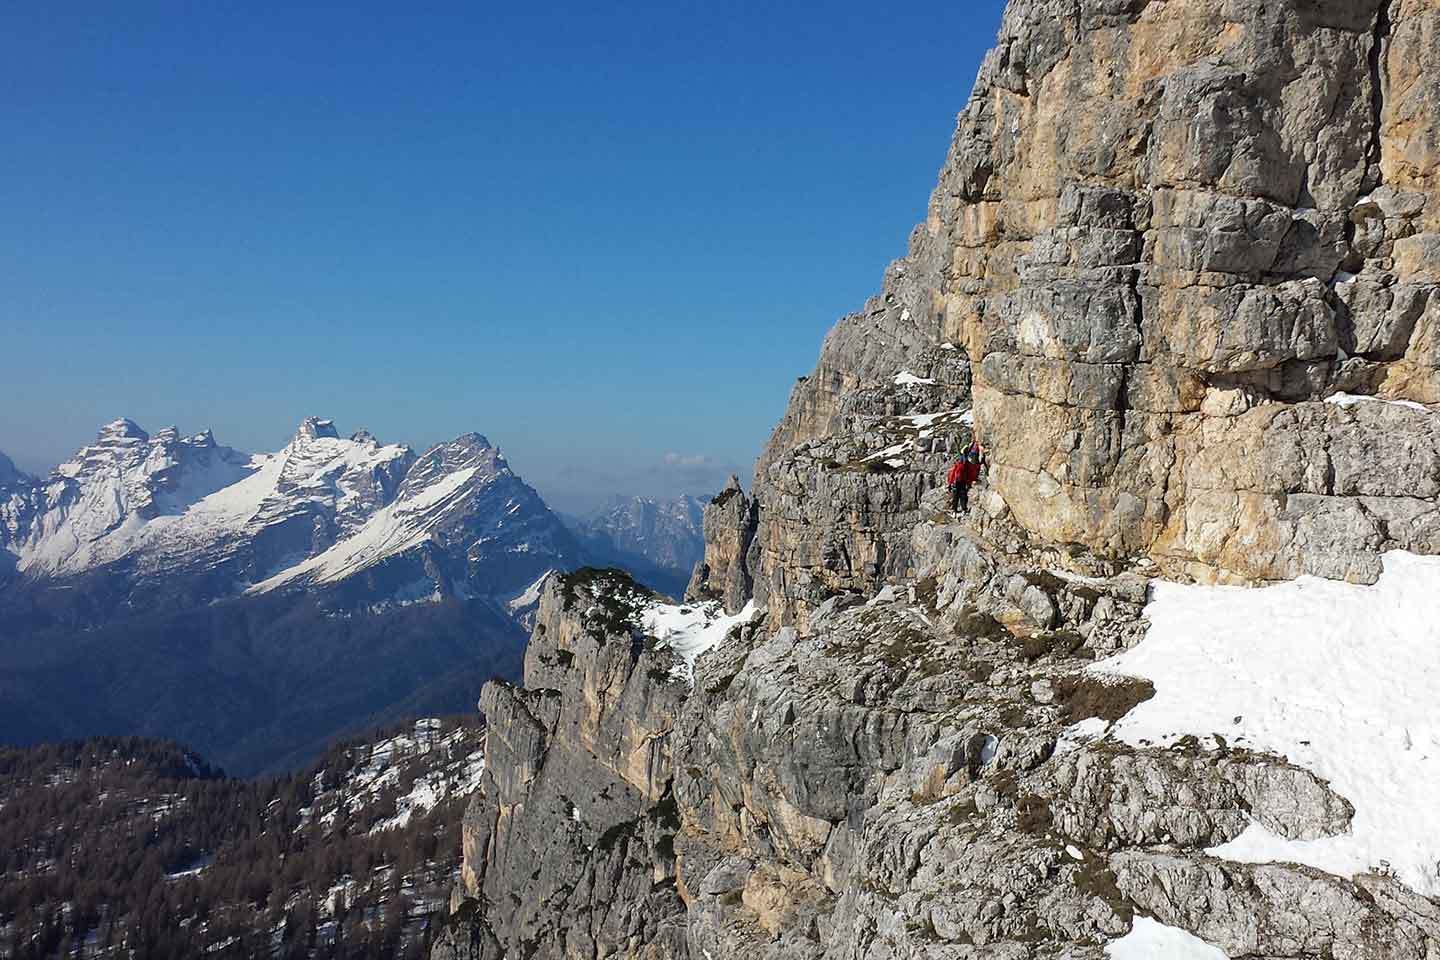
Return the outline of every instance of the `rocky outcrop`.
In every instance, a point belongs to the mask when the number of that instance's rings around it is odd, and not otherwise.
[[[925,221],[911,237],[910,253],[887,271],[882,293],[831,331],[814,374],[801,381],[757,468],[759,571],[787,620],[812,604],[815,544],[836,539],[873,562],[877,550],[853,539],[855,498],[833,497],[843,507],[796,530],[792,479],[811,443],[855,436],[846,407],[947,343],[969,364],[977,428],[990,447],[990,484],[1015,522],[1038,540],[1079,545],[1106,559],[1151,556],[1169,576],[1257,582],[1311,573],[1369,582],[1383,549],[1433,550],[1437,512],[1431,482],[1415,482],[1437,455],[1433,428],[1423,412],[1362,402],[1340,410],[1319,402],[1340,392],[1425,404],[1440,401],[1436,338],[1440,322],[1440,185],[1437,181],[1435,43],[1440,14],[1426,3],[1035,2],[1012,3],[959,125]]]
[[[869,599],[833,597],[811,612],[809,636],[759,621],[741,627],[697,661],[692,689],[670,671],[671,657],[640,629],[643,594],[619,575],[589,573],[556,580],[547,588],[526,664],[526,690],[491,683],[483,694],[489,767],[465,822],[465,868],[448,931],[434,956],[863,958],[886,957],[1096,957],[1141,914],[1194,932],[1237,956],[1429,958],[1440,946],[1440,910],[1381,872],[1347,880],[1294,864],[1236,864],[1206,852],[1258,822],[1282,838],[1311,839],[1346,832],[1354,810],[1322,780],[1278,757],[1219,744],[1140,748],[1075,734],[1081,720],[1114,720],[1154,693],[1143,681],[1106,680],[1083,671],[1094,655],[1129,643],[1146,585],[1136,574],[1066,579],[1019,560],[1003,575],[974,568],[986,563],[965,527],[935,525],[914,547],[924,575],[908,587],[889,586]]]
[[[976,415],[993,439],[993,482],[1022,526],[1049,540],[1080,543],[1110,555],[1150,554],[1172,573],[1207,578],[1275,579],[1306,572],[1374,579],[1374,550],[1389,543],[1424,548],[1403,523],[1338,558],[1316,550],[1314,530],[1373,518],[1354,488],[1283,466],[1264,477],[1273,447],[1336,448],[1335,472],[1367,472],[1370,491],[1409,517],[1433,512],[1433,495],[1409,485],[1403,458],[1346,450],[1345,433],[1379,443],[1418,425],[1379,417],[1358,424],[1315,403],[1340,389],[1432,401],[1433,368],[1418,372],[1433,349],[1427,316],[1435,289],[1431,184],[1402,171],[1400,157],[1420,146],[1394,129],[1387,93],[1399,75],[1434,57],[1434,48],[1394,40],[1397,23],[1413,37],[1437,16],[1428,6],[1376,3],[1239,5],[1198,3],[1106,5],[1037,31],[1036,6],[1012,7],[979,92],[962,117],[957,142],[968,146],[943,173],[937,227],[960,257],[984,257],[941,290],[940,334],[963,342],[977,363]],[[1303,422],[1310,435],[1299,438],[1290,418]],[[1078,96],[1092,109],[1069,109]]]
[[[675,805],[671,790],[671,735],[685,688],[670,676],[674,655],[637,638],[632,615],[649,592],[619,573],[588,570],[551,580],[543,593],[525,663],[525,689],[494,681],[486,686],[479,705],[487,720],[487,769],[464,823],[464,869],[452,903],[454,917],[433,956],[495,960],[507,956],[635,957],[650,960],[685,956],[683,907],[675,883]]]
[[[569,698],[626,712],[657,738],[639,806],[669,812],[673,870],[636,858],[675,899],[658,945],[693,958],[1097,958],[1143,916],[1191,932],[1234,956],[1431,958],[1440,954],[1440,907],[1380,868],[1345,878],[1291,863],[1234,863],[1215,852],[1254,824],[1284,840],[1327,839],[1351,830],[1352,802],[1309,770],[1216,737],[1134,745],[1090,735],[1156,694],[1146,681],[1101,678],[1086,666],[1141,640],[1154,577],[1253,584],[1309,574],[1370,583],[1386,550],[1440,551],[1440,360],[1439,8],[1410,0],[1249,4],[1224,0],[1013,0],[957,129],[927,215],[876,297],[833,329],[760,458],[749,494],[735,481],[705,511],[707,547],[689,594],[765,611],[696,662],[693,690],[637,692],[622,670],[606,692],[548,672],[560,717]],[[979,436],[990,464],[963,522],[950,515],[939,482],[949,453]],[[580,768],[614,771],[614,738],[588,738]],[[569,956],[641,956],[637,941]],[[626,629],[637,665],[649,649],[634,620]],[[492,870],[494,845],[473,849],[474,871]]]
[[[738,477],[732,476],[726,486],[703,510],[703,528],[706,534],[704,556],[696,566],[686,593],[691,599],[720,599],[731,612],[738,610],[754,592],[754,566],[759,561],[755,533],[758,506],[742,489]]]

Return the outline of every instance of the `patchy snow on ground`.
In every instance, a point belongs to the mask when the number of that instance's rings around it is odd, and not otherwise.
[[[869,462],[881,459],[889,460],[899,458],[901,454],[905,453],[911,449],[914,444],[910,441],[906,441],[896,444],[863,458],[862,462]],[[901,463],[905,463],[902,458]]]
[[[947,423],[951,422],[968,423],[974,421],[969,407],[937,412],[902,416],[900,419],[907,422],[923,431],[930,429],[938,423]]]
[[[895,375],[893,379],[894,384],[898,386],[915,385],[933,385],[936,381],[932,378],[922,378],[907,371],[902,370]]]
[[[1255,823],[1234,840],[1209,852],[1242,862],[1294,861],[1344,876],[1389,867],[1406,883],[1429,897],[1440,892],[1440,716],[1434,701],[1440,686],[1440,619],[1434,612],[1440,589],[1440,559],[1393,551],[1383,556],[1383,574],[1375,585],[1357,585],[1311,577],[1262,588],[1196,586],[1157,582],[1145,613],[1152,624],[1140,645],[1092,667],[1098,671],[1149,678],[1157,693],[1114,724],[1108,734],[1130,743],[1167,745],[1188,734],[1204,738],[1218,734],[1231,744],[1279,754],[1321,776],[1356,808],[1349,832],[1309,841],[1285,840]]]
[[[1152,918],[1136,915],[1130,933],[1106,945],[1105,954],[1113,960],[1229,960],[1224,952],[1183,930],[1162,924]]]
[[[715,602],[673,605],[669,604],[656,604],[643,611],[642,628],[659,642],[660,646],[668,647],[681,657],[683,662],[672,670],[672,677],[692,683],[694,665],[699,656],[721,642],[733,627],[748,622],[756,613],[753,599],[738,614],[726,615],[721,605]]]
[[[1356,395],[1343,392],[1338,392],[1326,398],[1324,402],[1344,407],[1352,406],[1361,403],[1381,403],[1413,409],[1422,412],[1430,412],[1428,408],[1417,402],[1406,400],[1388,400],[1374,396]]]
[[[408,762],[431,754],[435,758],[421,764],[406,792],[395,797],[395,813],[372,824],[371,834],[407,825],[413,816],[422,815],[452,797],[468,795],[477,789],[485,768],[483,749],[455,750],[457,746],[476,739],[476,731],[459,726],[446,731],[440,718],[422,718],[409,731],[370,743],[353,746],[357,762],[347,769],[338,783],[326,788],[326,770],[317,771],[314,782],[315,798],[313,805],[301,811],[302,824],[313,818],[328,827],[333,825],[341,808],[355,809],[373,803],[387,789],[400,785],[402,770]]]
[[[199,875],[205,869],[213,863],[215,858],[213,854],[203,854],[184,867],[173,872],[164,874],[163,880],[172,881]]]

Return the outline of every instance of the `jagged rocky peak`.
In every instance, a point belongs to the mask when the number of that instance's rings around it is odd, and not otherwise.
[[[512,472],[500,451],[479,433],[470,433],[433,446],[417,457],[409,448],[382,447],[369,438],[354,451],[326,452],[330,465],[319,465],[308,452],[300,482],[287,489],[282,515],[295,516],[300,496],[335,505],[334,522],[341,532],[330,542],[312,542],[304,557],[271,573],[249,589],[254,593],[338,585],[364,572],[344,593],[367,596],[373,605],[458,597],[491,596],[517,617],[526,604],[517,602],[547,571],[569,567],[577,554],[573,540],[540,496]],[[346,442],[318,438],[305,449]]]
[[[296,440],[305,439],[311,440],[322,438],[340,439],[333,420],[310,416],[304,419],[299,426],[295,436]]]
[[[365,430],[349,439],[341,438],[333,420],[307,416],[282,454],[283,460],[273,494],[261,505],[258,517],[269,523],[321,510],[328,516],[333,512],[335,534],[343,537],[359,528],[375,510],[391,502],[415,459],[414,451],[402,444],[382,444]],[[322,548],[335,538],[327,533],[314,543],[314,548]]]
[[[102,443],[109,440],[132,440],[145,441],[149,439],[149,434],[130,418],[121,417],[102,426],[97,436],[97,442]]]
[[[0,451],[0,487],[16,486],[26,482],[30,479],[16,467],[12,459]]]
[[[1433,38],[1437,12],[1427,3],[1371,0],[1346,3],[1082,2],[1012,2],[960,120],[925,221],[912,234],[908,255],[886,270],[882,292],[827,335],[815,373],[801,380],[756,469],[758,555],[744,572],[729,569],[748,555],[729,546],[706,562],[719,579],[751,578],[784,622],[797,622],[830,590],[872,588],[913,565],[908,535],[948,447],[975,431],[989,447],[985,518],[1038,543],[1084,555],[1089,570],[1103,573],[1144,557],[1177,579],[1253,583],[1310,574],[1373,582],[1385,550],[1440,551],[1437,467],[1440,458],[1440,147],[1432,115],[1440,102]],[[917,416],[970,407],[970,423],[943,430]]]
[[[10,566],[33,578],[63,578],[126,560],[126,569],[114,571],[116,598],[147,589],[168,598],[176,592],[185,602],[277,588],[326,589],[366,570],[364,583],[346,588],[343,603],[371,607],[453,597],[491,596],[502,609],[548,570],[569,567],[576,551],[566,532],[539,496],[512,473],[501,452],[476,432],[434,446],[420,456],[403,444],[384,444],[364,429],[342,438],[333,420],[307,416],[281,451],[251,456],[217,445],[208,430],[187,438],[174,426],[149,435],[128,419],[106,425],[95,442],[58,469],[47,486],[26,485],[0,505],[0,545]]]
[[[407,474],[399,495],[402,499],[423,489],[441,477],[465,471],[466,477],[491,478],[510,471],[508,465],[498,449],[491,446],[486,438],[477,433],[469,433],[452,440],[434,445],[417,459]]]

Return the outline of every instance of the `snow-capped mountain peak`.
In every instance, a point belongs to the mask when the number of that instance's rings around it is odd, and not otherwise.
[[[537,494],[515,475],[499,450],[480,434],[470,433],[432,447],[412,462],[392,502],[370,515],[352,535],[256,584],[250,591],[258,593],[299,585],[336,584],[364,571],[370,581],[389,583],[389,602],[407,602],[450,594],[504,596],[545,569],[562,566],[574,551],[569,535]]]
[[[392,500],[416,456],[408,446],[397,444],[383,445],[365,430],[348,439],[341,439],[333,421],[309,416],[300,425],[290,442],[276,456],[281,459],[274,487],[257,506],[254,521],[261,526],[279,523],[300,515],[323,513],[333,522],[334,531],[321,531],[322,546],[361,527],[370,514]]]
[[[320,418],[311,416],[304,419],[298,428],[295,437],[297,441],[303,439],[318,439],[323,438],[340,439],[333,420]]]
[[[72,573],[126,556],[142,538],[144,528],[159,517],[183,515],[193,504],[244,478],[249,470],[249,456],[217,445],[209,432],[185,439],[172,427],[151,436],[131,420],[122,417],[102,427],[94,443],[84,447],[43,481],[33,481],[12,493],[5,504],[5,522],[0,530],[0,545],[15,555],[18,569],[43,574]]]
[[[149,433],[127,417],[113,421],[42,482],[24,476],[7,461],[0,465],[0,563],[31,580],[65,578],[106,568],[115,573],[116,594],[132,604],[136,587],[170,593],[182,584],[190,600],[293,587],[334,586],[365,570],[367,587],[354,591],[356,603],[384,604],[450,596],[509,596],[547,569],[564,567],[574,554],[574,542],[537,494],[514,475],[499,449],[476,432],[434,446],[418,457],[408,445],[383,443],[365,430],[343,437],[333,420],[307,416],[279,452],[253,455],[220,446],[208,430],[186,437],[176,426]]]

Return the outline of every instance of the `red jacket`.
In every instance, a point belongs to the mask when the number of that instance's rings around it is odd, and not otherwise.
[[[947,484],[953,486],[959,483],[972,484],[979,481],[980,469],[980,464],[976,462],[957,461],[951,468],[947,476]]]

